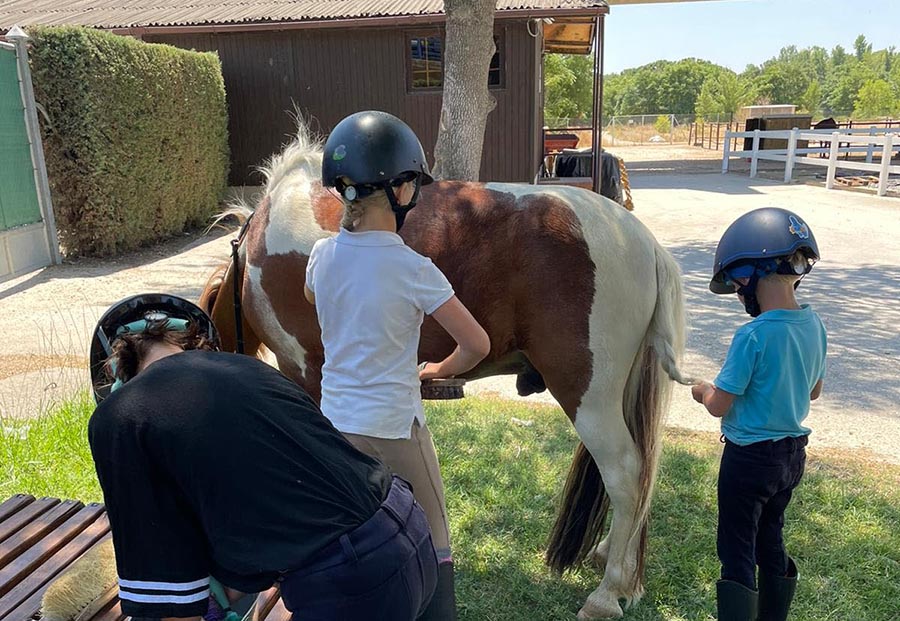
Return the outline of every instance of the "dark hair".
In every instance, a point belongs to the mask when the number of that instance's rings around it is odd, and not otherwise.
[[[215,350],[217,344],[211,341],[194,320],[190,321],[185,330],[168,329],[168,319],[148,322],[146,329],[141,332],[121,334],[112,344],[112,353],[105,363],[104,368],[108,377],[126,382],[135,376],[149,349],[156,344],[168,344],[177,346],[184,350]]]

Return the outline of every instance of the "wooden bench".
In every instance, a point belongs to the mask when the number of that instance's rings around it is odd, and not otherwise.
[[[95,503],[85,505],[78,501],[43,498],[19,494],[0,504],[0,621],[26,621],[40,618],[41,599],[49,586],[58,575],[94,546],[111,536],[109,525],[103,505]],[[291,614],[284,607],[277,589],[273,588],[259,594],[254,621],[289,621]],[[109,599],[91,621],[124,621],[128,618],[121,613],[118,598],[110,594]]]

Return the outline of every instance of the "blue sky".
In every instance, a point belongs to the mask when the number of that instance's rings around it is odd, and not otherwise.
[[[606,21],[605,74],[613,73],[660,59],[677,60],[687,57],[699,57],[741,72],[748,63],[758,64],[777,54],[782,47],[793,44],[800,48],[817,45],[830,49],[839,44],[850,50],[857,35],[863,33],[876,50],[895,45],[900,49],[900,0],[714,0],[673,4],[613,5]]]

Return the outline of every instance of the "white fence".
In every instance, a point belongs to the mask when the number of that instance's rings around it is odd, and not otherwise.
[[[794,165],[798,163],[827,167],[826,188],[833,188],[837,168],[879,173],[878,195],[882,197],[886,193],[889,174],[900,174],[900,166],[891,164],[895,141],[900,147],[900,139],[893,133],[894,129],[874,128],[854,128],[833,130],[783,130],[740,132],[727,132],[724,145],[722,173],[728,172],[730,157],[751,157],[750,177],[757,176],[758,160],[785,161],[784,181],[789,182],[792,177]],[[787,149],[759,149],[761,138],[787,140]],[[731,151],[731,140],[735,138],[753,138],[752,150]],[[867,155],[865,162],[838,161],[839,154],[863,154]],[[798,148],[798,142],[803,140],[822,143],[819,147]],[[880,151],[880,163],[873,163],[875,151]],[[809,157],[814,154],[828,154],[828,159]]]

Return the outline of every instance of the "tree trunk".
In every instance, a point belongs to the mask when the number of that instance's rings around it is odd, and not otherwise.
[[[488,89],[488,74],[491,59],[495,51],[493,25],[496,0],[445,0],[446,24],[446,37],[444,51],[443,95],[439,130],[435,150],[434,177],[441,179],[478,181],[487,116],[495,106],[495,101]]]

